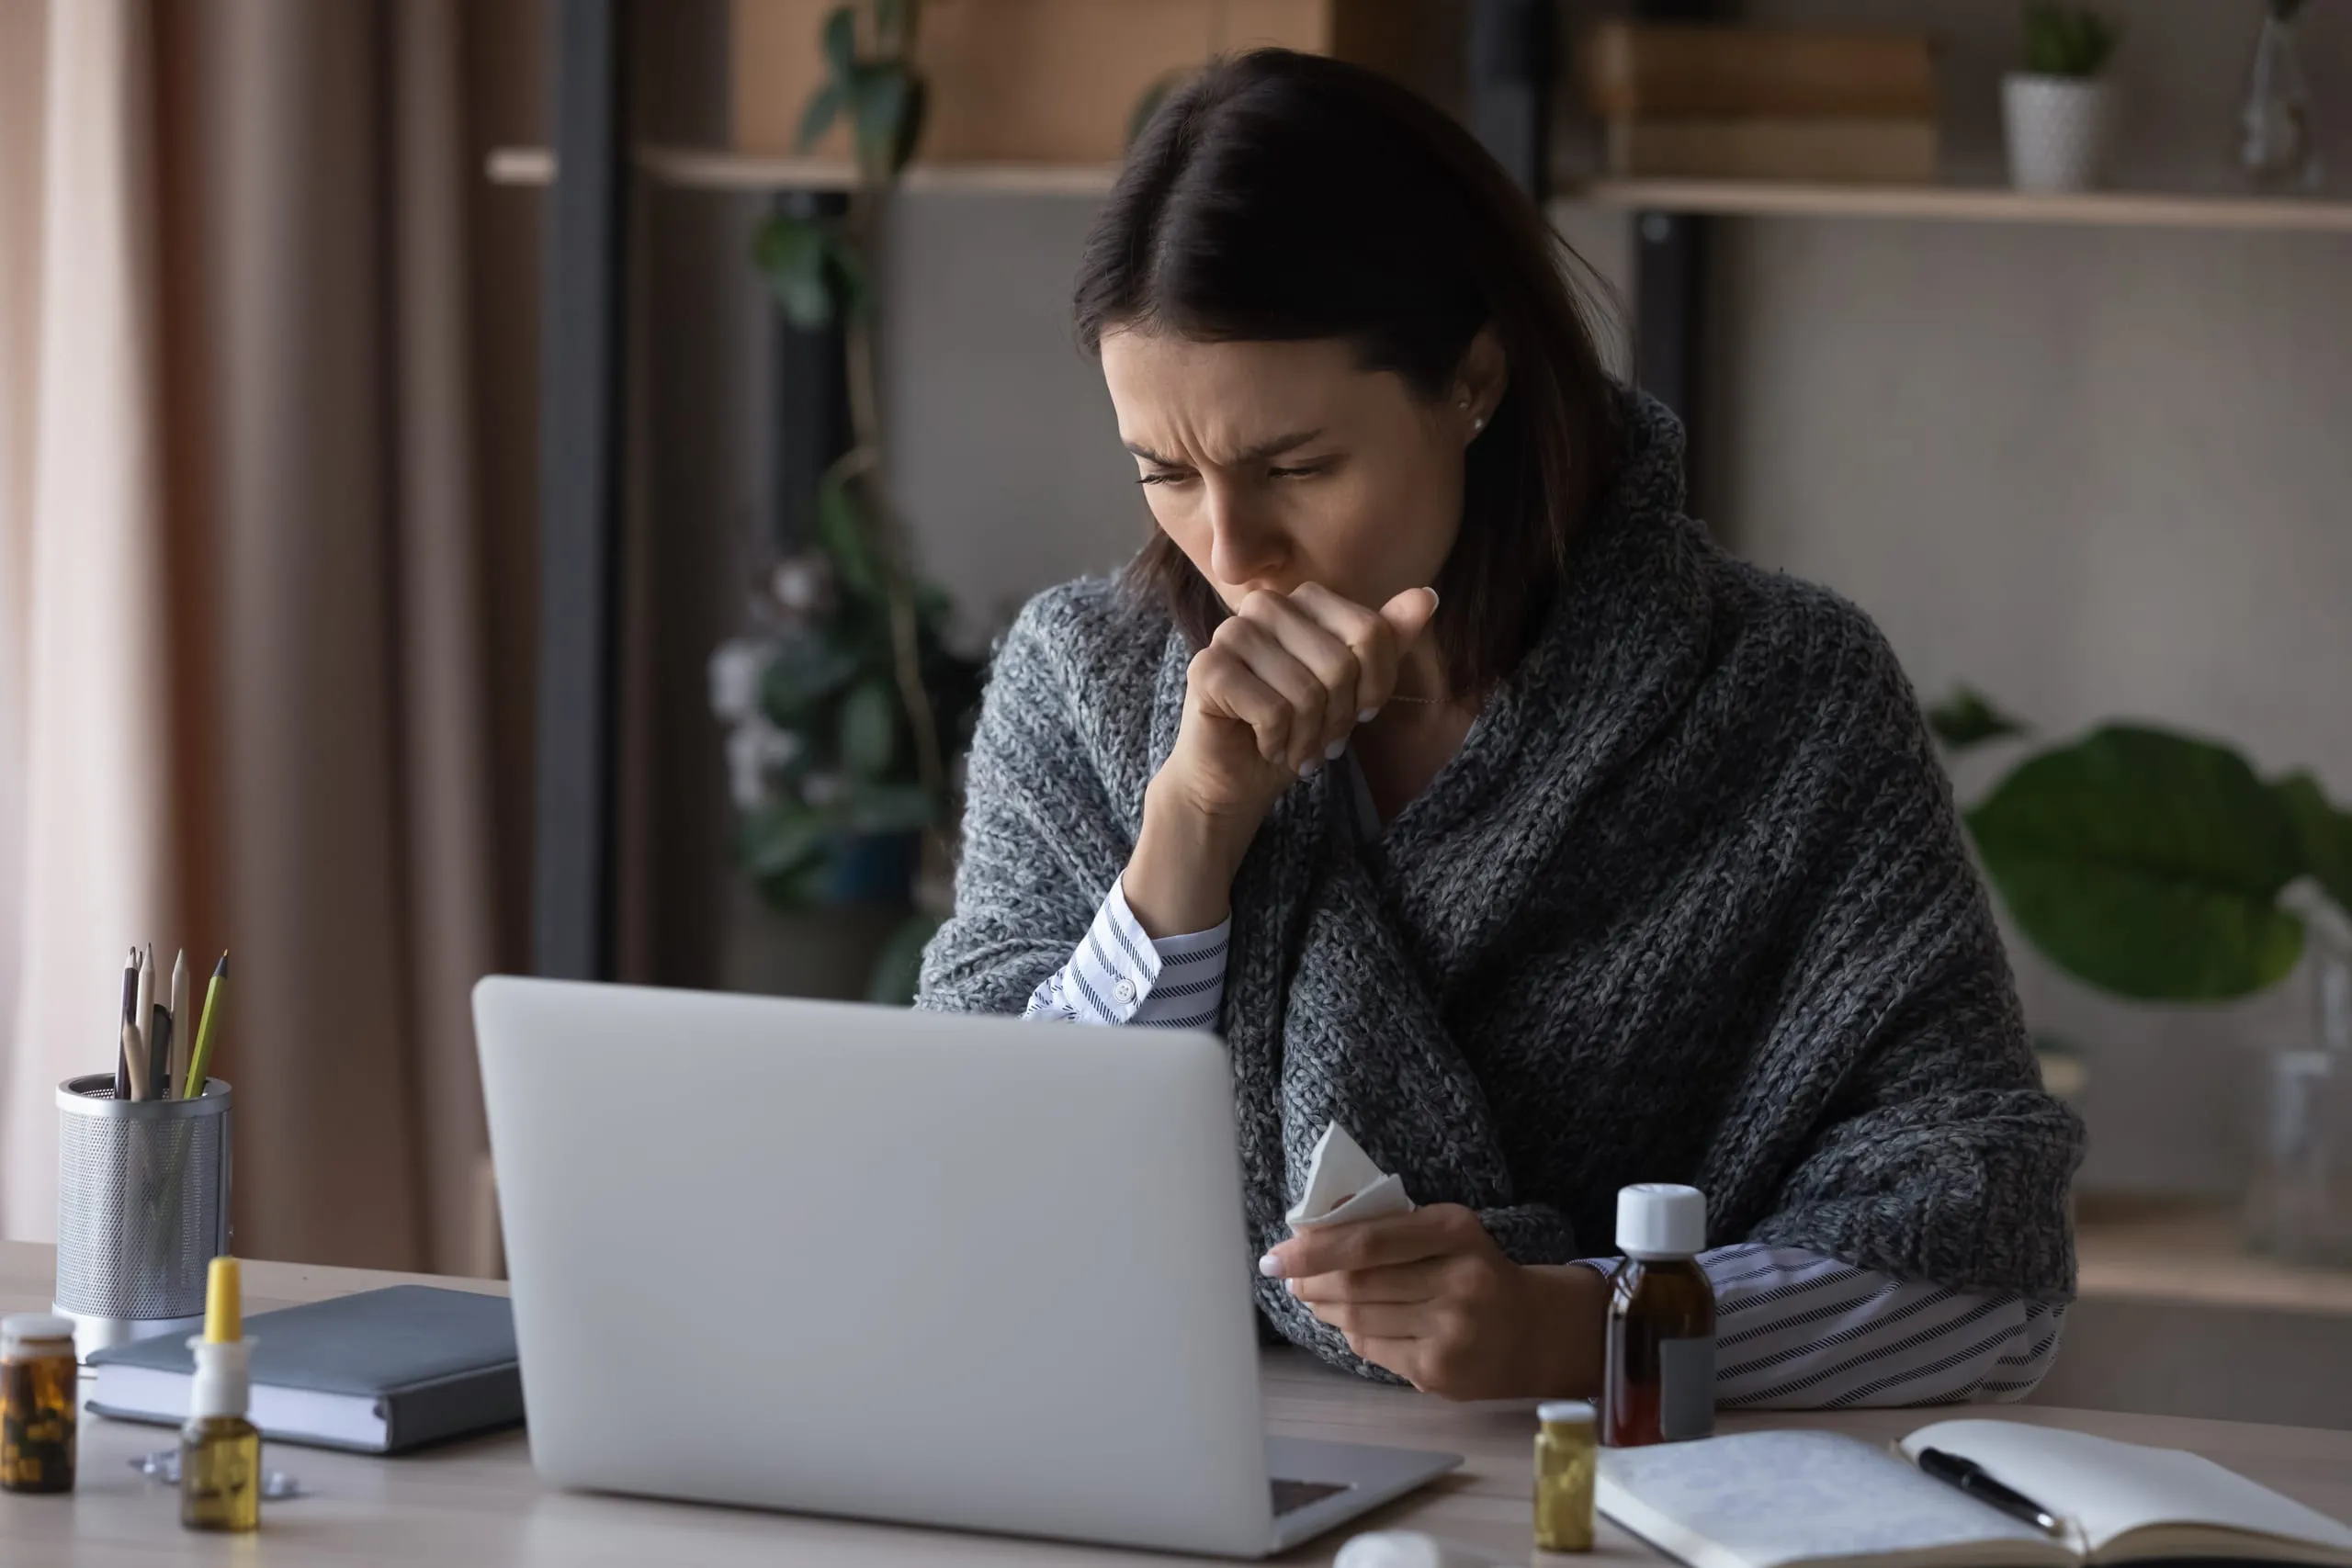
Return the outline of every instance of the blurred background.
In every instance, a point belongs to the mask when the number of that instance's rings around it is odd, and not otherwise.
[[[990,636],[1040,587],[1122,562],[1147,525],[1096,367],[1072,345],[1067,294],[1079,244],[1136,116],[1209,53],[1266,40],[1344,54],[1399,75],[1462,116],[1532,189],[1585,264],[1612,361],[1689,422],[1694,513],[1744,556],[1836,587],[1876,617],[1933,713],[2004,917],[2048,1077],[2093,1130],[2079,1189],[2086,1298],[2045,1400],[2340,1424],[2352,1355],[2352,734],[2342,695],[2352,637],[2352,6],[2335,0],[2099,0],[2089,13],[1975,0],[1760,0],[1751,5],[1452,0],[0,0],[0,1235],[52,1235],[57,1081],[104,1066],[125,948],[234,958],[219,1074],[238,1085],[238,1249],[253,1256],[484,1274],[500,1269],[466,991],[493,969],[898,1000],[944,897],[957,751]]]

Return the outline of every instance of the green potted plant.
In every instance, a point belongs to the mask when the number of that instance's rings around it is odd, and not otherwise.
[[[2311,1034],[2271,1055],[2261,1161],[2246,1214],[2252,1239],[2268,1251],[2352,1263],[2352,815],[2331,802],[2313,775],[2301,770],[2267,780],[2233,748],[2154,726],[2110,723],[2071,743],[2030,750],[1964,818],[1983,867],[2019,933],[2061,970],[2111,995],[2146,1003],[2223,1003],[2267,990],[2302,967],[2314,987]],[[2024,733],[2024,728],[1966,688],[1928,711],[1929,724],[1949,751]]]
[[[922,129],[926,89],[912,65],[918,0],[865,0],[830,12],[820,36],[828,73],[804,111],[799,136],[806,148],[844,118],[852,128],[856,170],[845,213],[836,216],[772,215],[758,232],[753,257],[788,320],[803,329],[840,328],[848,395],[851,444],[820,479],[813,534],[771,564],[752,599],[756,629],[720,647],[710,662],[712,707],[729,726],[729,785],[740,814],[739,863],[769,904],[786,909],[856,905],[906,908],[876,961],[867,995],[883,1002],[910,1000],[919,953],[944,910],[912,907],[927,835],[939,862],[953,813],[954,761],[967,741],[981,687],[981,667],[949,644],[950,601],[920,576],[886,480],[874,340],[880,208],[911,156]]]
[[[2012,183],[2020,190],[2073,191],[2095,186],[2104,174],[2117,117],[2117,95],[2105,72],[2120,37],[2117,26],[2096,12],[2044,0],[2027,6],[2024,20],[2024,69],[2007,73],[2003,80],[2004,118]]]

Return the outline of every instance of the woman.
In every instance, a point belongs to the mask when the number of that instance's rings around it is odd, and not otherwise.
[[[1232,1057],[1259,1306],[1278,1332],[1339,1363],[1454,1397],[1590,1394],[1598,1384],[1606,1292],[1614,1193],[1634,1180],[1690,1181],[1707,1191],[1720,1314],[1717,1397],[1729,1404],[1858,1404],[2022,1396],[2047,1366],[2074,1275],[2064,1194],[2082,1144],[2078,1122],[2039,1089],[2008,970],[1909,688],[1885,644],[1860,613],[1825,592],[1739,563],[1681,513],[1681,434],[1665,410],[1608,379],[1539,212],[1458,126],[1401,89],[1349,66],[1275,51],[1218,63],[1166,104],[1135,149],[1084,251],[1076,299],[1158,530],[1122,581],[1066,584],[1030,604],[1001,648],[973,752],[956,913],[926,953],[921,1006],[1113,1023],[1220,1026]],[[1291,1236],[1283,1220],[1318,1135],[1337,1120],[1425,1206],[1413,1214]]]

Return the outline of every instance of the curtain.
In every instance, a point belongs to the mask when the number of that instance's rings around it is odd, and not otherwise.
[[[462,1269],[482,1253],[483,1133],[468,1006],[473,978],[511,963],[520,913],[501,907],[525,841],[493,832],[501,685],[529,680],[492,656],[488,563],[511,558],[477,499],[515,489],[479,447],[469,211],[480,177],[468,108],[469,18],[454,0],[47,0],[47,112],[43,252],[77,278],[64,292],[45,269],[36,311],[42,340],[105,341],[91,323],[119,316],[124,349],[77,399],[37,379],[33,499],[21,514],[37,556],[28,584],[28,767],[15,885],[1,840],[0,931],[21,955],[7,1065],[0,1221],[11,1236],[50,1234],[55,1113],[46,1089],[72,1070],[96,1070],[123,950],[133,938],[187,948],[199,976],[230,949],[229,1013],[215,1072],[236,1085],[236,1250],[250,1256],[387,1267]],[[117,143],[90,146],[106,118],[63,98],[96,83],[120,98]],[[61,42],[98,28],[95,16],[119,25],[70,62]],[[88,160],[59,184],[60,142]],[[52,442],[50,425],[78,410],[83,423]]]
[[[0,6],[0,868],[14,886],[0,888],[0,1028],[6,1028],[0,1178],[7,1235],[46,1236],[54,1229],[55,1084],[114,1064],[122,962],[131,941],[167,934],[176,911],[177,868],[171,853],[166,592],[158,412],[157,249],[148,17],[140,0],[62,0]]]

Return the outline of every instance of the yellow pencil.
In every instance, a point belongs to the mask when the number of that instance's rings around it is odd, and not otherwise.
[[[207,1080],[207,1074],[220,1017],[222,988],[228,970],[229,953],[224,951],[208,985],[207,996],[185,1080],[180,1090],[180,1098],[198,1098]]]

